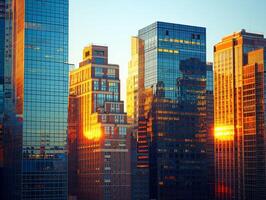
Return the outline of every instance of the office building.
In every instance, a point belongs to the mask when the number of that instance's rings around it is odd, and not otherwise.
[[[5,164],[6,191],[7,199],[48,199],[67,200],[67,127],[68,93],[68,75],[69,71],[68,60],[68,8],[69,4],[68,0],[53,0],[39,1],[29,0],[25,1],[19,0],[5,0],[5,7],[6,17],[5,24],[5,47],[4,70],[4,118],[5,148],[4,152]]]
[[[79,107],[78,100],[74,94],[70,94],[72,95],[69,95],[68,118],[68,194],[69,200],[72,200],[77,199],[78,182],[77,181],[77,164],[78,160],[77,153],[77,132],[79,124],[78,125],[79,119],[78,121],[79,113]]]
[[[5,2],[4,0],[0,0],[0,177],[2,177],[4,176],[3,172],[4,160],[4,149],[3,126],[3,120],[4,102],[4,50],[5,46],[4,42],[5,34]],[[3,196],[4,191],[3,182],[3,180],[1,185],[0,183],[1,188],[0,189],[0,196]]]
[[[143,58],[144,44],[142,40],[135,36],[131,38],[131,59],[128,65],[127,91],[127,114],[129,126],[129,132],[131,136],[131,186],[132,184],[131,191],[131,195],[132,195],[131,199],[146,199],[149,197],[144,195],[144,193],[138,191],[141,189],[145,191],[145,183],[142,182],[142,177],[139,170],[137,170],[137,134],[140,109],[140,104],[141,104],[140,100],[144,100],[140,98],[141,94],[144,90],[144,86],[143,71],[144,62]]]
[[[206,28],[161,22],[156,22],[138,31],[138,37],[143,43],[143,50],[138,52],[143,52],[143,68],[140,79],[143,79],[144,90],[139,97],[139,116],[137,138],[137,166],[142,182],[143,187],[139,187],[137,192],[151,199],[207,199],[207,168],[206,143],[207,137],[206,120]]]
[[[265,111],[264,88],[264,75],[265,51],[266,40],[262,34],[249,33],[244,30],[225,37],[219,43],[214,46],[214,96],[215,132],[214,136],[215,154],[215,198],[221,200],[229,200],[233,199],[242,200],[246,199],[253,200],[266,199],[265,184],[265,122],[264,115]]]
[[[70,98],[76,99],[78,107],[74,111],[77,115],[77,151],[77,197],[81,200],[85,199],[98,200],[108,199],[109,200],[125,200],[130,199],[130,185],[131,181],[130,166],[130,137],[128,133],[127,115],[124,111],[124,103],[120,99],[119,65],[108,64],[108,48],[104,46],[91,45],[83,49],[83,60],[80,64],[78,69],[71,71],[70,76]]]
[[[144,88],[144,84],[143,79],[141,74],[143,70],[144,60],[143,56],[144,44],[142,40],[137,37],[132,37],[131,40],[131,59],[128,65],[128,69],[127,88],[127,111],[128,121],[130,124],[134,124],[135,128],[136,129],[137,129],[139,116],[139,103],[140,99],[139,97]]]
[[[0,170],[2,173],[4,155],[3,146],[3,120],[4,102],[4,51],[5,45],[4,41],[5,37],[5,2],[4,0],[0,0]]]
[[[207,117],[206,115],[207,133],[207,156],[208,164],[207,169],[208,167],[208,199],[214,199],[215,184],[214,183],[215,178],[214,157],[214,107],[213,86],[213,63],[208,62],[206,66],[206,107],[206,111]]]

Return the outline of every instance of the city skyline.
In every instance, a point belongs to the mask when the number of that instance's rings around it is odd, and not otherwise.
[[[257,0],[255,5],[253,1],[244,0],[243,2],[239,0],[235,1],[226,0],[220,2],[205,0],[200,4],[195,0],[180,2],[172,0],[161,2],[157,0],[153,1],[142,1],[116,0],[115,3],[104,0],[96,1],[77,0],[79,1],[70,0],[70,37],[69,62],[77,66],[81,59],[80,52],[87,44],[92,43],[109,46],[110,63],[116,63],[120,66],[121,80],[121,99],[126,102],[126,82],[128,61],[130,60],[131,36],[137,36],[137,30],[156,21],[161,21],[206,27],[207,39],[207,61],[213,61],[213,47],[223,36],[245,29],[250,32],[260,33],[266,35],[266,20],[265,22],[266,14],[263,9],[266,7],[266,2],[262,0]],[[255,7],[256,12],[249,12],[251,7]]]
[[[81,200],[266,200],[266,23],[266,0],[242,0],[216,2],[209,0],[196,1],[156,0],[139,1],[119,0],[112,1],[104,0],[95,1],[77,0],[0,0],[0,177],[1,181],[0,199],[9,200],[29,199]]]

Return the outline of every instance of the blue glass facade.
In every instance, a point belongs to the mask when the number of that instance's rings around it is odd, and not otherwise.
[[[206,76],[206,110],[207,116],[206,116],[208,140],[207,138],[207,147],[208,167],[208,199],[214,199],[215,184],[214,183],[215,178],[214,157],[214,107],[213,86],[214,85],[213,78],[213,63],[207,63]]]
[[[164,85],[165,97],[174,100],[178,99],[178,90],[176,86],[177,78],[182,76],[182,72],[180,72],[180,66],[182,61],[188,60],[191,58],[195,58],[202,62],[206,62],[206,32],[205,28],[183,25],[168,23],[161,22],[157,22],[144,28],[139,31],[139,38],[145,41],[145,78],[144,80],[145,88],[148,88],[152,86],[155,88],[157,83],[160,83]]]
[[[0,0],[0,177],[3,177],[3,166],[4,162],[3,155],[4,151],[3,146],[3,117],[4,99],[4,75],[4,46],[5,24],[5,14],[4,10],[5,10],[4,0]],[[0,196],[2,196],[4,189],[2,186],[2,184],[0,184],[1,185],[0,192]]]
[[[142,105],[144,112],[144,116],[140,116],[140,122],[141,126],[138,131],[138,166],[144,175],[143,178],[148,174],[149,190],[149,198],[154,199],[172,199],[176,200],[191,199],[207,199],[207,173],[206,140],[207,135],[206,122],[206,28],[160,22],[157,22],[144,28],[139,31],[139,38],[144,41],[144,81],[145,91],[141,98]],[[148,169],[148,173],[144,171]]]
[[[5,44],[4,44],[5,26],[5,14],[4,10],[5,6],[5,2],[4,0],[0,0],[0,115],[2,115],[3,111],[3,93],[4,71],[4,48]],[[1,117],[2,119],[2,116]]]
[[[3,94],[4,72],[4,51],[5,43],[4,45],[5,25],[5,14],[4,10],[5,6],[5,2],[4,0],[0,0],[0,127],[0,149],[1,153],[0,158],[0,168],[2,164],[2,138],[2,126],[3,114],[4,104],[3,100],[4,100]]]
[[[5,154],[8,159],[7,166],[7,170],[9,174],[11,187],[10,199],[67,199],[67,123],[68,101],[68,75],[69,71],[68,58],[68,12],[69,4],[68,0],[48,0],[42,1],[28,0],[26,1],[14,0],[6,2],[6,9],[9,14],[6,20],[7,34],[6,38],[7,44],[7,53],[5,57],[5,70],[7,85],[5,89],[6,95],[5,99],[12,99],[6,103],[6,130],[8,134],[7,141],[7,149],[12,150]],[[13,37],[10,36],[13,31]]]

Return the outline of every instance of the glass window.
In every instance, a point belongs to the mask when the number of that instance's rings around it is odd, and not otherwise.
[[[119,127],[119,135],[124,136],[126,136],[127,129],[125,128],[127,127]]]
[[[106,80],[102,80],[101,85],[101,89],[102,91],[106,91]]]
[[[99,82],[98,81],[94,81],[94,90],[99,90]]]
[[[105,64],[105,59],[103,58],[94,58],[96,64],[102,65]]]
[[[114,70],[116,69],[109,68],[107,74],[109,78],[115,78],[116,71]]]
[[[99,78],[103,76],[103,68],[97,67],[95,67],[95,77]]]

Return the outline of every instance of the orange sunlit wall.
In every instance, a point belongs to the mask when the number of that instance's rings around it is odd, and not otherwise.
[[[24,29],[25,24],[24,20],[25,16],[24,1],[16,0],[17,1],[13,1],[14,13],[17,13],[14,15],[14,19],[13,19],[15,24],[14,29],[14,36],[13,34],[14,40],[14,50],[13,48],[14,54],[13,60],[15,68],[13,72],[15,77],[14,82],[15,87],[16,105],[16,110],[17,114],[23,114],[23,98],[24,93],[23,89],[24,85],[24,34],[25,36]]]
[[[214,126],[215,170],[215,194],[217,199],[230,199],[234,196],[233,190],[235,183],[235,157],[234,138],[236,134],[235,125],[236,121],[235,120],[236,111],[237,109],[235,103],[235,89],[234,73],[235,75],[234,66],[233,54],[234,48],[234,42],[231,37],[216,45],[214,49],[214,118],[215,128]]]
[[[252,33],[248,33],[244,30],[223,38],[222,41],[215,45],[214,50],[214,133],[215,171],[215,198],[219,200],[244,199],[262,199],[253,197],[263,194],[259,188],[263,187],[261,184],[265,178],[264,174],[259,178],[255,178],[255,174],[259,171],[263,172],[260,168],[265,167],[264,162],[264,137],[258,137],[263,130],[257,130],[258,126],[262,129],[264,121],[263,117],[264,109],[260,103],[263,103],[263,80],[258,72],[262,70],[262,66],[255,63],[263,63],[263,49],[252,52],[252,50],[261,48],[266,46],[266,42],[262,35]],[[258,164],[256,160],[261,160]]]
[[[243,148],[245,153],[244,154],[243,164],[244,168],[244,183],[245,199],[266,199],[265,184],[265,152],[265,132],[265,125],[264,112],[265,108],[264,103],[264,49],[262,48],[257,50],[252,51],[247,54],[247,64],[243,68],[243,127],[244,143]]]

